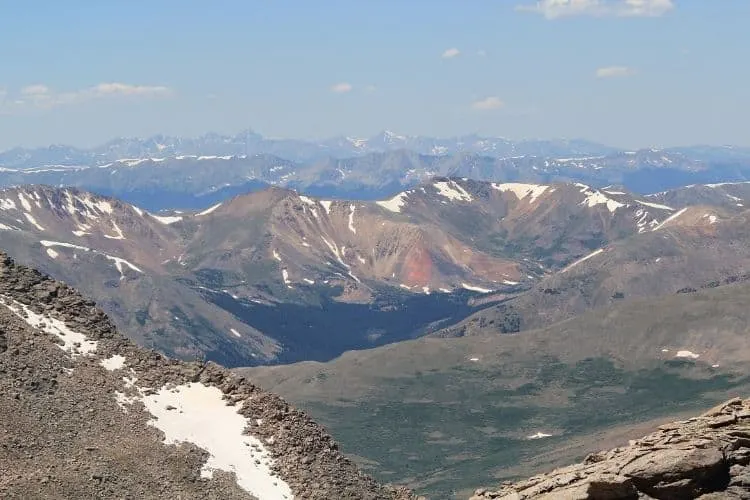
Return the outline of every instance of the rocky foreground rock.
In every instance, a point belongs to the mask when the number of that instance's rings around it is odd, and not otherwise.
[[[285,401],[212,363],[180,362],[138,347],[120,335],[105,314],[76,291],[0,254],[0,499],[71,499],[106,498],[129,499],[350,499],[397,500],[414,498],[410,491],[382,485],[363,473],[339,451],[333,439],[304,413],[289,406]]]
[[[688,499],[717,500],[750,499],[750,400],[733,399],[695,418],[660,426],[657,431],[626,446],[588,455],[581,463],[536,476],[517,483],[506,483],[497,491],[477,490],[470,500],[484,500],[488,499],[515,500],[535,499],[542,500],[630,500],[643,499],[676,500]]]

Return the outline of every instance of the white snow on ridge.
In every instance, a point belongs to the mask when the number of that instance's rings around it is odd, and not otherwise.
[[[7,210],[16,209],[16,205],[13,199],[0,199],[0,209],[3,210]]]
[[[668,210],[672,211],[675,209],[673,208],[665,205],[654,203],[644,201],[640,200],[636,200],[637,203],[654,208]]]
[[[169,225],[170,224],[175,223],[182,220],[182,216],[159,216],[152,214],[149,213],[149,215],[161,223]]]
[[[699,358],[700,355],[692,352],[688,350],[679,350],[675,355],[675,357],[680,358],[686,358],[695,359]]]
[[[400,213],[402,208],[405,206],[407,195],[408,197],[408,192],[401,192],[392,198],[388,200],[381,201],[377,201],[376,204],[392,212],[396,213]]]
[[[442,181],[434,183],[434,187],[438,189],[438,194],[452,201],[464,201],[469,202],[473,200],[470,194],[462,188],[459,184],[454,181]]]
[[[155,418],[148,423],[164,433],[166,445],[189,442],[208,451],[209,457],[201,470],[201,478],[212,478],[215,469],[235,473],[238,486],[261,500],[291,500],[293,496],[290,486],[272,472],[273,459],[261,439],[243,433],[248,425],[247,419],[238,413],[241,403],[233,407],[227,404],[220,389],[193,382],[170,389],[164,387],[151,396],[142,394],[140,398],[146,408]]]
[[[324,208],[327,214],[330,215],[330,211],[332,203],[332,201],[328,200],[321,200],[320,203]]]
[[[217,209],[223,204],[221,203],[217,203],[219,204],[214,205],[203,211],[196,214],[196,216],[203,216],[207,215],[211,213]]]
[[[53,249],[52,248],[48,248],[47,247],[46,252],[50,258],[55,259],[59,256],[59,253]]]
[[[492,183],[491,185],[493,188],[502,192],[512,192],[520,201],[530,195],[529,203],[533,203],[537,198],[547,190],[549,186],[545,185],[528,184],[518,183],[508,183],[500,184]]]
[[[112,224],[114,229],[117,234],[116,236],[104,235],[104,238],[121,240],[126,239],[122,231],[114,220],[113,219]]]
[[[560,272],[563,273],[569,270],[579,264],[603,252],[604,250],[605,249],[601,248],[575,261],[566,267]]]
[[[354,213],[356,208],[354,204],[350,204],[350,210],[348,224],[349,229],[352,233],[356,234],[356,229],[354,225]]]
[[[683,214],[687,209],[687,207],[686,207],[673,214],[661,223],[654,228],[653,231],[655,231],[661,229],[664,225],[673,220],[674,220]]]
[[[54,246],[64,247],[82,250],[87,252],[90,251],[90,248],[73,244],[61,242],[57,242],[45,240],[40,240],[40,244],[45,247],[56,247]]]
[[[349,276],[352,277],[355,281],[360,282],[360,280],[356,276],[351,273],[351,267],[343,261],[343,254],[344,248],[343,246],[340,253],[339,249],[336,244],[331,242],[321,235],[321,238],[328,247],[330,251],[334,254],[340,264],[344,266],[347,270]]]
[[[19,201],[20,201],[23,208],[27,211],[31,211],[32,209],[30,202],[27,199],[24,194],[24,193],[19,191],[18,194]]]
[[[467,290],[482,293],[490,293],[494,291],[495,290],[483,288],[478,286],[466,284],[467,283],[461,283],[462,287]]]
[[[121,275],[121,280],[125,278],[125,275],[123,269],[123,265],[125,265],[136,272],[143,273],[141,269],[124,259],[117,257],[111,256],[106,254],[102,254],[106,258],[114,262],[117,269]]]
[[[549,434],[541,432],[540,432],[535,433],[535,434],[527,436],[527,439],[532,440],[540,439],[550,437],[553,435]]]
[[[35,226],[38,230],[43,231],[44,227],[41,226],[31,214],[27,212],[24,212],[24,215],[28,222]]]
[[[314,207],[317,206],[317,203],[312,199],[311,198],[304,195],[299,195],[299,199],[306,204]]]
[[[230,331],[235,337],[240,338],[241,338],[241,334],[234,328],[230,328]]]
[[[579,204],[582,205],[586,205],[590,208],[603,203],[612,214],[619,208],[627,205],[607,197],[601,192],[597,190],[591,190],[590,186],[578,183],[575,185],[582,188],[580,192],[586,195],[585,200]]]
[[[31,326],[53,335],[63,341],[62,345],[58,344],[60,348],[69,353],[74,357],[95,352],[99,343],[95,341],[90,340],[83,334],[72,330],[63,322],[55,318],[35,313],[27,306],[4,296],[0,302]]]

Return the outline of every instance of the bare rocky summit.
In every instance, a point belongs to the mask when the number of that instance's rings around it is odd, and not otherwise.
[[[584,500],[628,500],[645,499],[674,500],[691,499],[714,500],[750,499],[750,400],[733,399],[689,420],[663,425],[655,432],[638,440],[630,442],[628,446],[591,454],[581,463],[536,476],[521,482],[505,484],[497,491],[478,489],[470,500],[500,499],[505,500],[547,499]]]
[[[0,254],[0,395],[0,498],[9,499],[117,498],[250,499],[413,499],[409,491],[382,485],[358,470],[339,450],[333,439],[304,413],[289,406],[283,399],[259,389],[244,377],[236,376],[214,363],[181,362],[141,348],[121,336],[103,312],[64,283],[57,282]]]

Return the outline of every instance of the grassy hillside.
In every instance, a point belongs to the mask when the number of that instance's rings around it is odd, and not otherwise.
[[[643,423],[705,408],[732,394],[743,394],[750,385],[746,372],[750,341],[746,334],[750,313],[746,309],[750,286],[741,283],[692,294],[681,294],[650,301],[629,301],[542,329],[510,335],[485,335],[447,339],[427,338],[399,343],[367,351],[349,352],[329,363],[309,363],[247,370],[256,381],[302,406],[331,430],[347,452],[359,457],[374,474],[386,480],[405,480],[431,498],[449,498],[477,487],[533,473],[582,458],[587,453],[603,447],[601,435],[608,434],[614,441],[627,438],[629,429]],[[538,433],[550,436],[531,440]]]

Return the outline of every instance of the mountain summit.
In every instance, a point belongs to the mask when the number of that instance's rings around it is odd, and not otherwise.
[[[279,397],[262,391],[245,378],[235,376],[213,363],[184,363],[138,347],[120,335],[103,312],[72,289],[0,254],[0,390],[0,495],[4,498],[203,498],[275,500],[298,498],[313,499],[413,499],[408,491],[382,486],[361,472],[339,452],[336,442],[302,412],[291,408]]]

